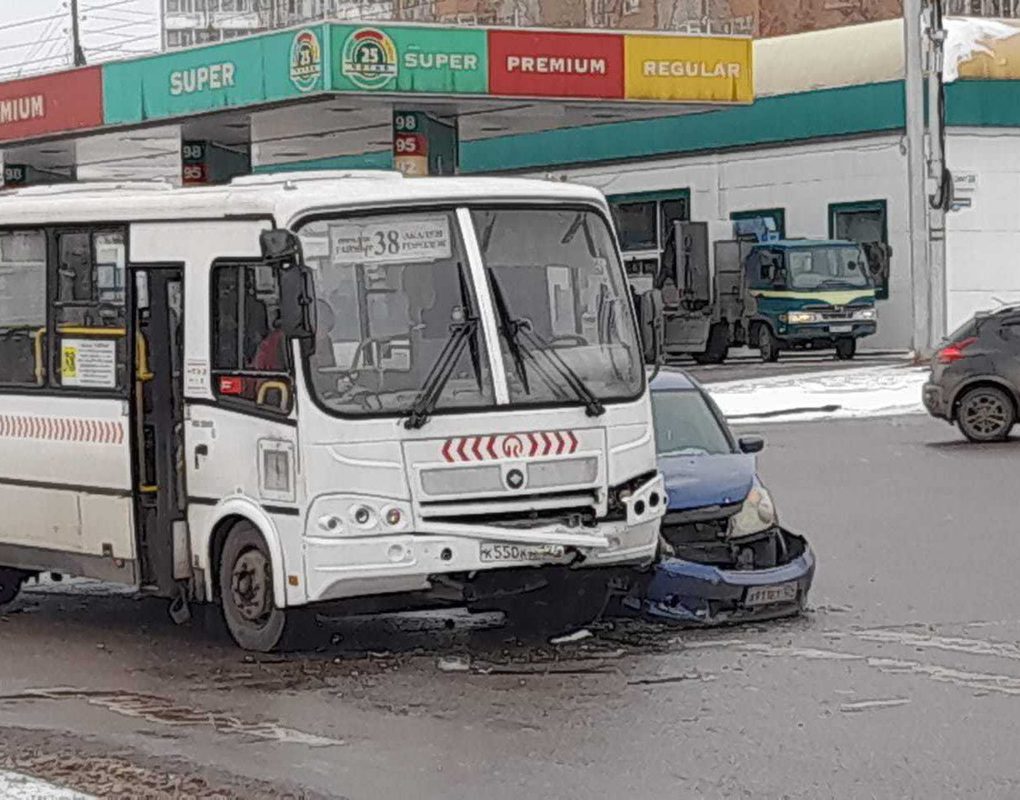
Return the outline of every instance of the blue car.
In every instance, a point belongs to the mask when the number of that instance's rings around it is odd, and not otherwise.
[[[772,498],[757,476],[755,454],[764,448],[764,439],[754,435],[735,439],[719,409],[700,385],[681,370],[661,370],[651,383],[659,466],[665,477],[669,507],[662,526],[662,557],[638,594],[625,601],[627,605],[651,618],[694,625],[710,625],[768,619],[797,614],[804,607],[814,574],[815,558],[805,539],[781,527]]]

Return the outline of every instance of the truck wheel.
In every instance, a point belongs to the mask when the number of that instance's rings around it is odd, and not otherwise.
[[[969,390],[961,399],[957,407],[956,417],[958,426],[967,439],[973,442],[982,442],[1001,441],[1007,438],[1016,421],[1016,413],[1013,403],[1004,391],[990,386],[982,386]]]
[[[262,536],[249,522],[235,525],[227,537],[219,563],[219,587],[224,620],[233,639],[242,649],[259,652],[270,652],[280,644],[286,625],[286,612],[276,607],[273,592],[272,562]]]
[[[837,339],[835,346],[836,348],[836,358],[839,360],[852,360],[856,352],[856,339],[850,338]]]
[[[773,363],[777,361],[779,357],[779,343],[768,324],[760,324],[758,330],[758,346],[762,361],[768,363]]]
[[[710,330],[705,352],[693,355],[695,362],[702,365],[711,364],[722,364],[728,356],[729,342],[729,331],[728,326],[724,321],[713,325]]]
[[[25,577],[24,573],[19,570],[8,568],[0,567],[0,607],[10,603],[18,596],[20,589]]]

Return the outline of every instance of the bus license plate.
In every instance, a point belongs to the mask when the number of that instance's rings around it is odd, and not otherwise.
[[[527,545],[484,542],[480,548],[480,559],[483,563],[520,562],[542,562],[561,559],[565,556],[565,548],[560,545]]]
[[[830,325],[829,328],[830,333],[849,333],[853,331],[853,326],[849,324],[841,324],[837,325]]]
[[[795,601],[798,593],[798,585],[795,581],[776,585],[752,587],[748,589],[744,602],[746,606],[751,607]]]

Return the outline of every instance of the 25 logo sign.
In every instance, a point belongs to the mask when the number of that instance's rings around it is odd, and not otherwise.
[[[318,35],[314,31],[305,29],[296,34],[292,44],[290,62],[290,78],[295,87],[302,93],[310,92],[320,87],[320,82],[323,72],[322,50]]]

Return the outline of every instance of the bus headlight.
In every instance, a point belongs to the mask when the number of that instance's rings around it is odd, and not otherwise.
[[[791,311],[786,313],[785,320],[788,324],[798,325],[796,324],[807,324],[816,323],[822,321],[821,313],[809,311]]]
[[[773,502],[769,493],[756,477],[752,487],[739,512],[730,518],[728,534],[730,538],[741,538],[762,532],[778,525],[778,516]]]
[[[872,308],[863,308],[865,309],[855,310],[852,317],[854,320],[871,321],[876,320],[877,316],[876,309]]]

